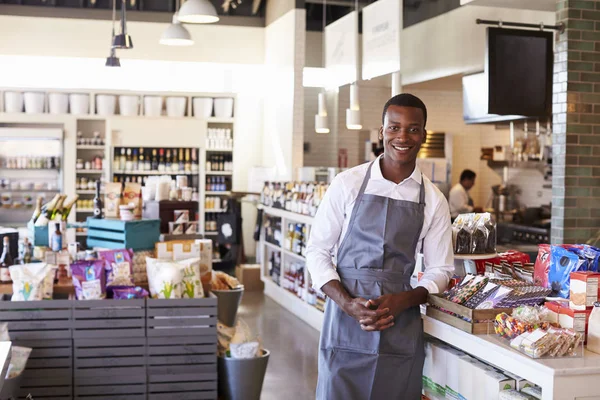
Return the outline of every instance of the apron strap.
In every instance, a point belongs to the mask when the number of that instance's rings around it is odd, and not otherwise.
[[[426,206],[425,199],[425,183],[424,178],[422,173],[421,175],[421,184],[419,196],[419,204],[422,204],[424,208]],[[423,253],[424,245],[424,237],[421,241],[421,253]],[[419,232],[419,237],[422,231],[422,226]]]

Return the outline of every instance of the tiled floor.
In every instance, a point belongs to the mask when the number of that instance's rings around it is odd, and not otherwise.
[[[244,320],[252,330],[260,335],[264,345],[271,353],[262,393],[261,400],[303,400],[314,399],[317,379],[317,364],[319,333],[296,317],[292,315],[261,292],[246,292],[243,297],[242,303],[237,315]]]

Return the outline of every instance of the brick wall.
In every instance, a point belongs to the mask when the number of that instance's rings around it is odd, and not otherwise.
[[[575,243],[584,242],[600,229],[600,0],[557,0],[557,22],[565,23],[566,31],[556,37],[553,96],[553,140],[552,243]]]

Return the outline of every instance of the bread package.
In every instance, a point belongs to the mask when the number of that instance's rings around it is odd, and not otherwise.
[[[122,205],[133,205],[134,207],[133,213],[135,219],[140,219],[142,216],[141,186],[139,183],[134,183],[130,182],[125,184],[122,200]]]
[[[119,218],[119,207],[121,203],[121,191],[122,187],[121,183],[109,182],[105,184],[105,199],[104,203],[105,209],[105,218]]]

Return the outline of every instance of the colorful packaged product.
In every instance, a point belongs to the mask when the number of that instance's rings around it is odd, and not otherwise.
[[[571,280],[570,285],[570,300],[569,305],[571,309],[578,310],[584,310],[593,306],[596,301],[598,301],[599,287],[600,273],[589,271],[580,271],[576,272],[572,272],[570,276]]]
[[[14,265],[9,268],[10,273],[13,284],[13,294],[11,300],[14,301],[36,301],[44,299],[45,292],[45,287],[44,282],[52,268],[50,264],[42,263],[31,263],[33,264]]]
[[[149,293],[144,289],[140,287],[136,287],[132,288],[117,288],[113,289],[113,299],[143,299],[149,297]]]
[[[78,300],[97,300],[106,298],[106,285],[105,260],[96,260],[94,261],[78,261],[71,265],[72,277],[73,284],[76,292],[76,296]]]
[[[133,263],[134,253],[132,249],[118,249],[120,250],[98,251],[98,259],[106,261],[105,267],[106,273],[106,287],[133,287],[135,286],[133,278]]]
[[[568,298],[570,293],[570,274],[573,272],[579,271],[583,263],[583,261],[574,253],[560,246],[551,246],[551,253],[550,266],[548,276],[549,284],[553,294],[559,297]]]

